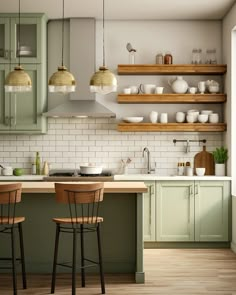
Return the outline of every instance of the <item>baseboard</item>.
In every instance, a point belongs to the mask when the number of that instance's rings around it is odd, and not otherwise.
[[[236,252],[236,244],[233,242],[231,242],[231,249],[235,254]]]

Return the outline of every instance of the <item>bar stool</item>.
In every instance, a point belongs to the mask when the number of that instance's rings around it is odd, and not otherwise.
[[[5,234],[10,235],[11,239],[11,258],[5,257],[1,257],[0,260],[11,261],[11,266],[4,266],[0,267],[0,269],[12,269],[13,289],[13,294],[16,295],[17,293],[17,288],[16,265],[16,261],[20,261],[22,270],[22,277],[23,289],[27,289],[26,279],[25,266],[24,249],[23,240],[22,223],[25,219],[25,217],[19,217],[15,216],[16,207],[16,203],[21,202],[21,183],[12,183],[14,184],[0,185],[0,234]],[[20,258],[16,258],[16,254],[15,231],[17,228],[19,234],[20,254]]]
[[[81,272],[81,286],[85,288],[85,268],[98,265],[100,273],[101,290],[102,294],[105,294],[105,287],[102,260],[102,256],[100,232],[100,225],[103,221],[103,217],[99,217],[99,205],[102,200],[103,202],[103,197],[104,183],[99,183],[81,184],[55,183],[56,198],[56,202],[68,204],[68,211],[69,209],[68,217],[64,218],[53,218],[53,220],[56,224],[56,232],[54,256],[51,289],[51,293],[55,293],[56,270],[56,266],[58,265],[72,268],[72,295],[76,295],[76,260],[77,234],[80,234],[81,260],[80,266]],[[61,232],[71,234],[73,235],[73,245],[72,264],[68,265],[68,263],[57,263],[58,256],[59,238]],[[94,231],[97,235],[98,255],[98,261],[92,260],[84,256],[84,233],[93,233]]]

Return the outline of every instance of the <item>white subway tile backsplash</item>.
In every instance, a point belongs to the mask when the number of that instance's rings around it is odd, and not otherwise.
[[[49,118],[48,133],[44,135],[2,135],[0,141],[0,162],[11,165],[14,167],[19,166],[24,168],[26,173],[30,173],[31,164],[35,158],[36,151],[39,151],[42,160],[47,160],[50,164],[51,169],[56,169],[65,168],[72,169],[79,168],[80,163],[90,162],[102,164],[104,168],[108,168],[113,169],[116,174],[121,170],[121,159],[127,160],[129,156],[132,161],[129,165],[129,173],[146,173],[147,160],[142,153],[144,147],[148,147],[151,153],[151,162],[153,169],[155,161],[158,168],[158,175],[165,175],[176,174],[177,161],[193,161],[193,158],[196,153],[202,151],[202,143],[190,142],[190,152],[186,154],[185,150],[186,144],[182,142],[173,143],[173,139],[186,140],[192,140],[207,139],[206,147],[209,152],[222,145],[223,141],[223,135],[219,133],[188,133],[140,132],[129,132],[121,133],[116,130],[116,120],[105,118],[78,119],[74,118],[70,119],[62,118]]]

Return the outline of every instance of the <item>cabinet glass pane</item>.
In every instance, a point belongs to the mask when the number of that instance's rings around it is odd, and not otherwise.
[[[32,82],[32,92],[22,93],[18,93],[14,96],[16,96],[16,105],[12,107],[16,109],[12,112],[14,112],[16,117],[16,127],[19,128],[24,125],[25,126],[29,125],[29,130],[31,125],[35,125],[37,122],[37,88],[36,83],[37,79],[36,78],[37,76],[36,71],[26,70],[29,75],[30,75]]]
[[[36,57],[37,55],[37,25],[35,24],[24,24],[20,25],[20,54],[23,57]],[[18,27],[19,25],[17,25],[17,45],[19,41]],[[17,52],[17,56],[19,56],[19,52]]]
[[[5,25],[4,24],[0,24],[0,57],[4,57],[5,40],[5,36],[4,31],[5,27],[4,29]]]

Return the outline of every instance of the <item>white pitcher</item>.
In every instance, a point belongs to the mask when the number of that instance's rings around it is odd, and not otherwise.
[[[168,83],[171,87],[173,92],[176,93],[183,94],[181,93],[186,93],[188,89],[188,83],[184,80],[182,76],[177,76],[175,80],[170,81],[169,79],[168,82]]]

